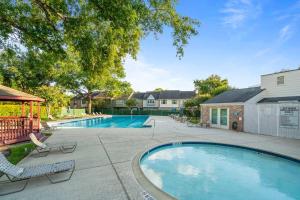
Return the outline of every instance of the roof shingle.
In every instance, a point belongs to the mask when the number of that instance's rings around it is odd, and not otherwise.
[[[33,101],[42,102],[45,100],[41,98],[30,94],[13,89],[2,85],[0,85],[0,100],[7,101]]]
[[[245,102],[258,94],[264,90],[259,87],[253,87],[249,88],[239,89],[234,89],[227,91],[224,92],[204,102],[204,104],[226,103],[232,103],[241,102]]]

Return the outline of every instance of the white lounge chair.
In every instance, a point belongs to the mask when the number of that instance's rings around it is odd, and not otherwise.
[[[55,144],[47,143],[43,143],[38,140],[36,136],[32,133],[30,133],[29,136],[32,142],[37,146],[36,149],[40,156],[46,156],[51,152],[49,151],[55,150],[60,151],[63,153],[70,153],[74,152],[77,146],[77,142],[59,143]]]
[[[73,174],[75,167],[75,161],[73,160],[66,161],[54,163],[52,164],[45,164],[28,167],[21,167],[11,164],[1,152],[0,153],[0,172],[1,172],[6,175],[6,176],[8,180],[2,181],[0,182],[1,186],[3,184],[7,186],[11,183],[16,182],[23,182],[24,184],[19,188],[15,190],[11,190],[7,192],[2,193],[1,191],[0,196],[6,195],[18,192],[24,190],[27,185],[29,180],[32,178],[39,177],[43,177],[43,176],[47,177],[49,181],[53,184],[62,182],[70,180]],[[57,180],[53,179],[52,175],[57,175],[61,173],[66,173],[70,171],[70,175],[65,178]],[[3,188],[5,187],[0,187],[0,192]]]

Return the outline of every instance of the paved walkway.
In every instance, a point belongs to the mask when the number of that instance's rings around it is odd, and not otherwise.
[[[74,159],[76,162],[76,169],[72,178],[70,181],[57,184],[50,184],[46,178],[42,178],[31,180],[24,191],[14,194],[2,197],[0,199],[29,199],[33,200],[38,199],[70,199],[75,200],[80,199],[127,200],[134,200],[141,199],[141,193],[144,189],[138,184],[135,178],[131,167],[133,158],[140,152],[158,144],[176,141],[208,141],[226,143],[254,147],[287,155],[300,159],[300,140],[296,140],[283,138],[234,132],[225,130],[213,129],[192,128],[166,117],[153,117],[156,121],[156,127],[152,139],[153,129],[149,128],[135,129],[121,129],[117,128],[111,129],[63,129],[55,131],[53,135],[46,142],[78,141],[78,146],[75,152],[71,154],[50,153],[47,157],[36,158],[32,155],[23,160],[20,164],[22,166],[27,166],[44,163],[50,163],[65,160]]]

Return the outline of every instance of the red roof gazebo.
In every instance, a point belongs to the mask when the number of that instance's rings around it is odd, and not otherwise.
[[[0,146],[11,144],[27,140],[29,140],[29,133],[36,133],[40,132],[40,102],[44,102],[45,100],[36,96],[25,93],[5,86],[0,85],[0,101],[20,102],[21,116],[0,116]],[[37,105],[37,114],[33,116],[33,108],[35,102]],[[28,116],[26,116],[26,112],[25,107],[28,103],[30,107]]]

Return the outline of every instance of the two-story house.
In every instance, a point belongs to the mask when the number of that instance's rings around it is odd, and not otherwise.
[[[166,90],[162,91],[158,91],[160,92],[153,91],[143,92],[134,93],[131,97],[137,99],[137,100],[144,110],[145,109],[150,109],[171,110],[179,110],[184,107],[184,102],[189,99],[190,99],[196,96],[195,91],[190,91],[170,90]]]
[[[201,105],[202,115],[202,122],[208,123],[213,127],[238,130],[253,133],[270,135],[294,138],[300,138],[300,119],[299,115],[300,105],[300,69],[293,70],[287,70],[270,74],[262,75],[260,87],[256,87],[230,90],[222,93],[211,99],[206,101]]]

